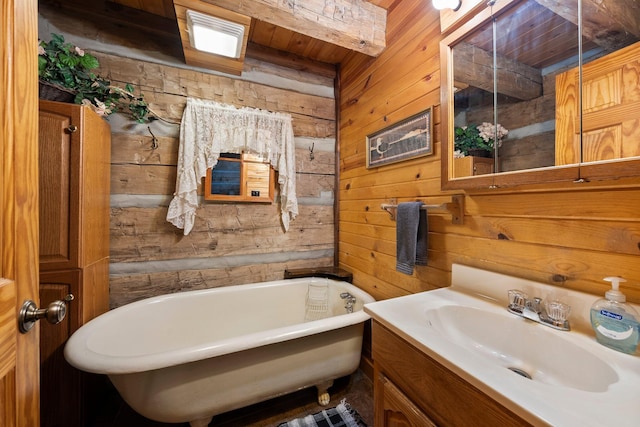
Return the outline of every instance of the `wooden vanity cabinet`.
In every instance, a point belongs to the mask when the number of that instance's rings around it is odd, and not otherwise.
[[[375,399],[375,426],[379,425],[387,427],[434,427],[437,425],[423,412],[399,389],[387,378],[381,372],[376,372]]]
[[[86,425],[84,418],[92,377],[84,374],[69,365],[63,357],[64,346],[69,336],[85,323],[109,309],[109,244],[110,156],[111,134],[110,127],[106,121],[87,107],[78,105],[41,100],[39,115],[39,205],[40,219],[39,230],[40,284],[39,307],[44,308],[53,301],[73,295],[73,299],[67,303],[67,314],[62,323],[55,325],[40,321],[41,397],[41,427],[65,426],[69,427]]]
[[[374,319],[372,329],[372,351],[374,363],[374,423],[376,427],[473,426],[483,425],[506,426],[527,426],[529,423],[485,394],[381,324]]]

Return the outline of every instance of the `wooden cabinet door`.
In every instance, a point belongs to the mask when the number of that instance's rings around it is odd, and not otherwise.
[[[41,270],[66,269],[78,267],[79,214],[80,196],[78,189],[79,181],[80,147],[81,123],[79,107],[52,102],[41,101],[39,119],[39,135],[40,241],[39,245],[40,265]]]
[[[375,388],[375,425],[382,427],[435,427],[436,425],[405,395],[388,379],[382,374],[378,373]]]
[[[111,134],[109,124],[100,116],[84,106],[41,100],[39,104],[39,159],[40,245],[40,267],[42,271],[63,270],[86,267],[109,256],[110,153]]]
[[[83,392],[82,373],[68,364],[64,358],[63,352],[67,339],[80,327],[80,303],[83,297],[80,286],[82,273],[79,269],[55,272],[45,272],[40,275],[40,303],[43,308],[53,301],[58,300],[68,300],[67,295],[73,295],[73,300],[67,302],[67,314],[65,318],[60,324],[52,325],[46,322],[40,322],[41,334],[40,344],[41,390],[41,427],[68,427],[84,425],[83,419],[81,399]]]

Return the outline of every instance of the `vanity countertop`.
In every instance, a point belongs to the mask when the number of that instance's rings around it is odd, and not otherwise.
[[[640,426],[640,351],[633,355],[618,352],[598,344],[588,322],[588,312],[595,296],[461,265],[454,265],[451,287],[365,304],[365,310],[375,320],[498,402],[535,425],[576,426]],[[525,290],[529,295],[561,300],[572,305],[571,331],[559,331],[507,312],[507,292],[510,288]],[[509,367],[516,367],[532,374],[531,380],[515,373]]]

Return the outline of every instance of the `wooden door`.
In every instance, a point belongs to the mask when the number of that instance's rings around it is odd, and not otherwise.
[[[636,43],[583,65],[582,88],[582,129],[579,120],[578,97],[579,76],[577,67],[556,76],[556,165],[620,159],[640,156],[640,146],[637,142],[640,137],[640,120],[637,113],[640,108],[640,43]],[[582,130],[582,143],[578,133]]]
[[[38,209],[37,124],[38,105],[37,84],[37,0],[3,0],[0,10],[0,119],[0,157],[2,164],[0,172],[0,240],[1,244],[0,265],[0,426],[32,427],[39,425],[39,333],[37,325],[30,333],[20,334],[17,327],[17,316],[23,301],[30,299],[38,302]]]

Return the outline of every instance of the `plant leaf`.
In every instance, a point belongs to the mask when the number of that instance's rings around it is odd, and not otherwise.
[[[84,56],[80,57],[80,64],[85,68],[90,70],[91,69],[97,68],[99,65],[99,61],[94,56],[89,54],[85,54]]]

